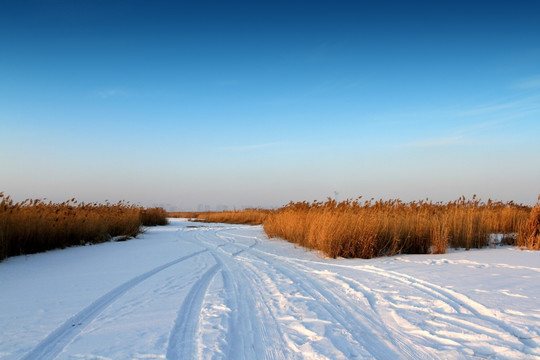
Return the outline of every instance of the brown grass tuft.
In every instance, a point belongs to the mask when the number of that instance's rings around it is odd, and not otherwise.
[[[531,250],[540,250],[540,204],[537,204],[532,210],[526,224],[519,233],[517,238],[516,243],[519,246],[525,247]]]
[[[189,218],[195,221],[206,222],[222,223],[239,224],[258,225],[262,224],[268,215],[272,210],[253,208],[251,209],[215,212],[169,212],[168,217]]]
[[[309,248],[320,250],[330,257],[352,257],[367,258],[404,253],[444,253],[448,247],[476,248],[488,245],[490,233],[516,233],[524,223],[530,212],[530,208],[510,202],[506,203],[489,201],[485,204],[475,198],[468,200],[464,198],[448,203],[434,203],[427,201],[405,203],[398,200],[372,201],[349,200],[339,203],[329,198],[326,202],[308,202],[292,203],[270,214],[264,222],[264,228],[269,237],[279,237]]]
[[[339,203],[331,199],[324,202],[293,202],[277,210],[250,209],[239,211],[190,213],[169,213],[169,216],[186,217],[199,221],[253,224],[263,224],[264,229],[269,237],[278,237],[308,248],[320,250],[330,257],[352,257],[367,258],[404,253],[444,253],[448,247],[461,248],[479,248],[489,245],[489,234],[504,234],[503,239],[508,244],[515,244],[516,234],[523,229],[531,213],[528,229],[537,229],[535,234],[532,230],[527,230],[528,237],[520,235],[517,240],[530,248],[539,247],[538,233],[539,210],[534,210],[532,215],[530,207],[512,202],[501,202],[489,200],[484,203],[475,196],[471,199],[462,198],[446,203],[434,203],[428,200],[405,203],[400,200],[376,201],[347,200]]]
[[[142,226],[160,226],[168,224],[167,216],[167,212],[162,208],[158,207],[142,209],[140,211],[140,218]]]
[[[52,249],[88,243],[97,243],[106,241],[115,236],[136,236],[140,231],[141,225],[162,224],[166,214],[164,210],[150,209],[146,210],[140,207],[124,202],[119,202],[115,204],[79,203],[74,199],[59,204],[40,200],[27,199],[21,202],[16,203],[9,197],[0,192],[0,260],[10,256],[35,253]]]
[[[200,214],[200,212],[168,212],[167,215],[167,217],[174,218],[182,218],[193,219],[197,218],[198,214]]]

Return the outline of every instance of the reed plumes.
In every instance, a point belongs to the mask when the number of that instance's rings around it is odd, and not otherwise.
[[[263,225],[265,231],[269,237],[278,237],[308,248],[320,250],[330,257],[351,257],[368,258],[403,253],[444,253],[448,247],[461,248],[480,248],[488,245],[490,234],[505,234],[504,238],[507,243],[513,244],[517,233],[524,227],[531,211],[530,207],[512,202],[497,202],[490,200],[483,202],[475,197],[468,199],[463,197],[458,200],[446,203],[426,201],[415,201],[407,203],[397,200],[361,201],[361,198],[340,202],[330,199],[324,202],[293,202],[277,210],[249,209],[238,211],[169,213],[169,217],[185,217],[197,221]]]
[[[252,208],[250,209],[214,212],[178,212],[168,213],[168,217],[175,217],[190,218],[195,221],[221,223],[240,224],[258,225],[262,224],[266,218],[272,211],[272,210]]]
[[[179,218],[196,219],[200,212],[189,211],[187,212],[168,212],[167,215],[168,217],[173,218]]]
[[[140,209],[140,218],[142,226],[159,226],[168,224],[167,216],[167,212],[162,208],[158,207],[153,207],[155,208]]]
[[[59,204],[37,200],[28,199],[22,202],[15,203],[11,198],[0,193],[0,260],[10,256],[35,253],[51,249],[83,244],[104,242],[115,236],[123,236],[127,237],[136,236],[140,231],[141,226],[146,220],[150,212],[153,223],[157,223],[158,214],[166,221],[166,214],[164,210],[158,211],[154,209],[146,210],[140,207],[124,202],[100,204],[96,203],[79,203],[74,199]]]
[[[474,198],[470,200],[462,198],[456,201],[447,203],[435,203],[424,201],[405,203],[399,200],[373,201],[348,200],[340,203],[330,199],[325,202],[308,202],[292,203],[268,215],[264,222],[264,231],[271,237],[279,237],[309,248],[320,250],[330,257],[352,257],[369,258],[400,253],[444,253],[447,247],[477,248],[487,246],[490,233],[516,233],[524,225],[531,208],[521,205],[489,201],[484,203]]]
[[[531,250],[540,250],[540,204],[535,206],[532,210],[525,226],[524,225],[519,233],[516,241],[516,245],[527,248]]]

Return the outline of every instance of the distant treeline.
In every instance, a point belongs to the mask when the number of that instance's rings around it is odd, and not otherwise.
[[[172,217],[185,217],[200,221],[248,224],[262,224],[268,237],[278,237],[308,248],[320,250],[330,257],[350,257],[367,258],[404,253],[413,254],[444,253],[448,247],[457,248],[478,248],[487,246],[495,233],[504,243],[538,250],[540,246],[540,206],[531,207],[511,202],[488,201],[484,202],[474,197],[470,199],[462,198],[447,203],[426,201],[403,202],[399,200],[377,201],[348,200],[341,202],[330,199],[324,202],[293,202],[277,210],[249,209],[239,211],[176,213],[168,213]]]
[[[27,199],[21,202],[15,202],[9,197],[0,192],[0,261],[6,257],[40,252],[52,249],[84,244],[105,242],[114,237],[125,239],[135,236],[141,232],[143,226],[167,225],[167,212],[161,208],[144,208],[124,202],[99,204],[100,203],[79,203],[74,199],[61,203],[55,203],[38,200]]]

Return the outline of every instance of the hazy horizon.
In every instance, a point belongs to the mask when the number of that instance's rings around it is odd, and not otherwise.
[[[172,210],[208,208],[279,207],[291,201],[362,198],[447,201],[463,196],[535,204],[540,193],[540,27],[540,4],[519,1],[469,2],[388,1],[373,3],[356,2],[294,1],[251,2],[87,1],[38,0],[0,3],[0,191],[16,199],[39,198],[61,201],[74,197],[82,201],[124,200],[145,205],[163,205]]]

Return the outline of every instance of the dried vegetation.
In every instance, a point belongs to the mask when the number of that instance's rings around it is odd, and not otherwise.
[[[265,220],[264,229],[270,237],[279,237],[309,248],[320,250],[330,257],[350,257],[369,258],[400,253],[444,253],[447,247],[476,248],[488,245],[490,234],[495,233],[507,234],[506,241],[513,242],[516,233],[524,226],[531,208],[511,202],[506,203],[489,201],[485,203],[475,198],[468,200],[464,198],[448,203],[437,203],[422,201],[405,203],[399,200],[375,201],[348,200],[340,203],[330,199],[325,202],[308,202],[292,203],[278,210]]]
[[[367,258],[404,253],[444,253],[448,247],[469,249],[483,247],[489,244],[491,234],[503,234],[502,238],[505,243],[535,249],[540,248],[540,207],[535,207],[531,212],[531,207],[511,202],[482,201],[474,197],[470,200],[463,197],[458,200],[446,203],[426,201],[403,202],[399,200],[362,201],[361,198],[340,202],[330,199],[324,202],[293,202],[277,210],[248,209],[240,211],[185,213],[169,213],[170,216],[191,218],[196,221],[218,222],[263,225],[265,231],[269,237],[278,237],[308,248],[320,250],[330,257],[352,257]]]
[[[220,223],[241,224],[258,225],[262,224],[269,214],[273,212],[272,210],[254,208],[250,209],[215,212],[172,212],[168,213],[168,217],[189,218],[194,221]]]
[[[10,256],[34,253],[56,248],[64,248],[68,246],[108,241],[112,237],[120,236],[125,238],[135,236],[141,232],[141,226],[149,226],[167,224],[166,213],[162,208],[153,208],[147,209],[124,202],[99,204],[95,203],[79,203],[74,199],[61,203],[55,203],[29,199],[16,203],[9,197],[0,192],[0,260]]]
[[[516,241],[516,245],[527,248],[533,250],[540,250],[540,203],[533,208],[527,221],[524,227],[520,231]]]
[[[308,248],[319,250],[331,257],[350,257],[367,258],[404,253],[444,253],[448,247],[461,248],[477,248],[489,245],[490,234],[504,234],[505,243],[536,250],[540,250],[540,204],[533,208],[512,202],[479,201],[475,196],[471,200],[463,197],[458,200],[446,203],[423,201],[403,202],[399,200],[377,201],[348,200],[340,202],[330,199],[324,202],[293,202],[277,210],[251,209],[216,212],[180,212],[168,213],[160,208],[146,209],[124,202],[114,204],[80,203],[73,199],[60,204],[38,200],[26,200],[17,204],[0,192],[0,260],[9,256],[32,253],[74,245],[104,242],[115,236],[130,237],[139,234],[142,226],[165,225],[168,217],[190,218],[195,221],[258,225],[262,224],[268,237],[278,237]]]

